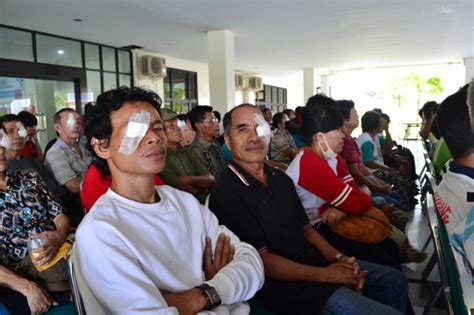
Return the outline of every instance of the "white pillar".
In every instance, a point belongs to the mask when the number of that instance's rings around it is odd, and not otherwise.
[[[324,94],[328,96],[330,96],[329,93],[328,79],[328,75],[321,75],[320,77],[321,93]]]
[[[466,83],[470,83],[471,81],[474,77],[474,57],[468,57],[464,59],[465,71],[465,77]]]
[[[305,68],[304,70],[303,68],[304,84],[304,102],[306,103],[309,98],[315,94],[315,79],[314,77],[315,73],[314,68]]]
[[[227,30],[218,30],[218,31],[207,32],[208,44],[208,55],[209,77],[210,99],[210,104],[215,110],[219,111],[222,115],[235,106],[235,94],[234,41],[233,33]]]

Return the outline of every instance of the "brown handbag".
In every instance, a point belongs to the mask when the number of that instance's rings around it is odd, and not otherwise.
[[[385,214],[380,210],[372,206],[362,214],[358,215],[349,215],[341,220],[336,224],[331,227],[333,232],[345,238],[367,244],[377,244],[388,238],[391,231],[391,225]]]

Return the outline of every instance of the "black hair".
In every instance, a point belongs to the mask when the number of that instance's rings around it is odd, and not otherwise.
[[[106,160],[98,157],[90,143],[92,138],[103,140],[107,146],[111,138],[112,132],[111,114],[119,109],[126,103],[143,102],[147,102],[153,106],[158,112],[162,103],[161,99],[155,92],[137,87],[131,88],[122,85],[121,87],[104,92],[97,97],[95,106],[89,106],[85,114],[86,124],[84,131],[87,138],[87,148],[93,155],[95,165],[103,177],[110,175],[110,171],[107,164]]]
[[[280,113],[276,113],[273,117],[272,120],[272,124],[273,128],[277,129],[280,122],[282,121],[284,113],[282,112],[278,112]]]
[[[312,144],[313,135],[319,132],[325,133],[333,130],[341,128],[343,124],[343,119],[340,113],[333,107],[315,106],[311,106],[306,108],[303,118],[303,121],[301,129],[301,137],[304,143],[308,145]]]
[[[220,123],[221,119],[221,114],[216,110],[213,111],[215,117],[216,117],[219,123]]]
[[[265,114],[269,111],[271,111],[271,109],[267,107],[261,110],[263,115],[264,114]]]
[[[338,111],[341,115],[344,120],[349,120],[350,118],[350,113],[352,109],[355,105],[353,101],[351,100],[339,100],[337,101],[336,102],[336,107]]]
[[[293,112],[293,113],[296,112],[292,109],[287,109],[283,110],[283,113],[287,115],[288,117],[289,119],[290,117],[290,113]]]
[[[436,114],[432,122],[431,129],[431,133],[438,139],[440,139],[442,136],[440,131],[438,121],[437,116]]]
[[[204,105],[200,105],[195,107],[187,114],[187,115],[193,129],[197,132],[196,123],[201,123],[203,122],[205,118],[205,114],[209,112],[213,114],[213,108],[210,106]]]
[[[430,102],[426,102],[421,109],[422,113],[426,119],[426,117],[431,117],[431,115],[437,112],[438,108],[438,103],[437,103],[434,101],[428,101]]]
[[[381,114],[380,112],[380,117],[381,117],[389,123],[391,122],[390,117],[388,114],[382,112]]]
[[[4,123],[9,122],[17,121],[21,121],[20,119],[17,115],[13,114],[6,114],[0,117],[0,127],[5,130]]]
[[[61,114],[64,112],[76,112],[76,111],[70,108],[63,108],[56,112],[53,118],[54,124],[59,124],[61,121]]]
[[[35,115],[30,112],[26,111],[22,111],[17,114],[18,117],[23,123],[26,127],[34,127],[38,125],[38,121]]]
[[[238,109],[244,107],[249,107],[253,108],[258,109],[256,106],[249,103],[244,103],[234,107],[224,115],[223,120],[224,134],[227,135],[229,134],[231,126],[232,118],[233,113]]]
[[[316,94],[308,99],[307,104],[306,102],[306,107],[314,107],[312,106],[319,107],[330,107],[335,108],[336,106],[336,101],[331,98],[321,94]]]
[[[471,126],[470,116],[467,101],[468,85],[465,85],[462,89],[448,97],[441,103],[437,112],[437,121],[441,134],[445,140],[453,158],[463,158],[474,152],[474,133]]]
[[[178,114],[177,116],[178,120],[186,121],[188,118],[186,114]]]
[[[365,112],[361,119],[361,123],[362,131],[365,132],[372,132],[379,128],[380,126],[380,120],[379,122],[380,116],[381,115],[376,112],[372,111]]]

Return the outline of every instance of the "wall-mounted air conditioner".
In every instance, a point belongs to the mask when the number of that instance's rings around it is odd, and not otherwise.
[[[142,57],[142,75],[145,76],[166,77],[166,59],[164,58],[148,55],[146,55]]]
[[[255,91],[259,91],[263,89],[263,83],[262,78],[255,76],[253,76],[249,78],[249,84],[248,88],[251,90]]]
[[[235,88],[236,90],[240,90],[244,89],[244,76],[241,74],[235,74]]]

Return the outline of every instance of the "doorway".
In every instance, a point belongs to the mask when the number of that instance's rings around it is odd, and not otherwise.
[[[0,77],[0,116],[10,113],[15,114],[25,110],[34,114],[38,120],[38,131],[37,138],[43,150],[49,140],[56,137],[53,120],[54,114],[60,109],[67,107],[71,108],[75,110],[80,106],[76,92],[75,82],[53,80],[35,79],[16,77]]]

